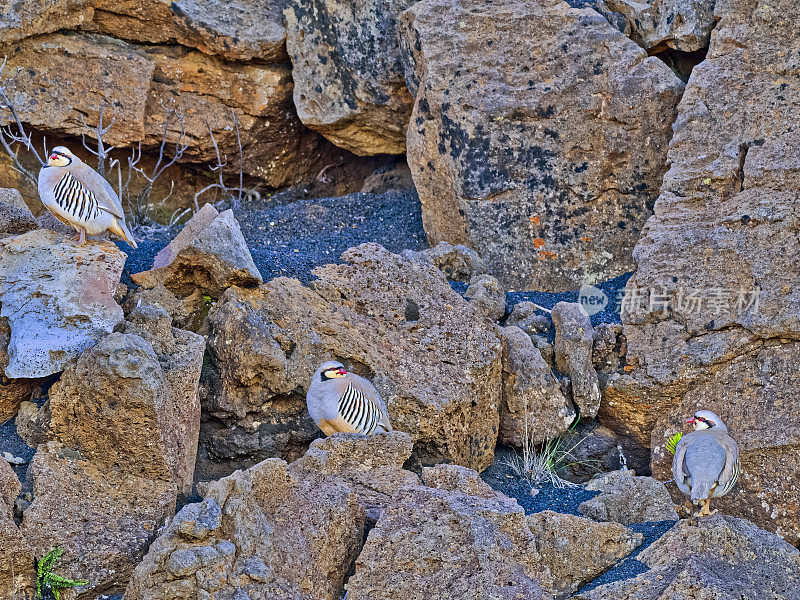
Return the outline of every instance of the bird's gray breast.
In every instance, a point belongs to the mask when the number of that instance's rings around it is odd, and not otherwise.
[[[712,484],[717,481],[724,468],[726,460],[726,454],[724,449],[712,435],[699,437],[687,447],[684,459],[684,470],[689,476],[693,484],[697,482],[707,482]]]

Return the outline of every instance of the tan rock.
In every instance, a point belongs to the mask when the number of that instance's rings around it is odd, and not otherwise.
[[[22,535],[12,516],[12,510],[7,508],[0,503],[0,558],[0,597],[14,599],[18,597],[34,597],[36,576],[34,569],[34,552]],[[7,465],[4,460],[0,459],[0,463]],[[17,480],[12,470],[11,475]],[[4,469],[1,464],[0,469]]]
[[[422,0],[405,11],[399,19],[407,82],[416,99],[408,133],[408,160],[421,200],[424,226],[431,245],[443,240],[474,247],[488,263],[490,272],[507,288],[564,291],[611,278],[632,269],[631,251],[649,214],[664,172],[667,146],[683,84],[664,63],[646,53],[590,8],[571,8],[567,3],[554,1],[487,3],[477,0],[455,3],[445,0]]]
[[[169,600],[194,597],[230,597],[246,594],[251,598],[274,598],[278,600],[337,600],[341,597],[344,578],[361,546],[364,532],[365,514],[355,493],[343,482],[288,469],[281,459],[269,459],[250,468],[201,487],[205,500],[201,503],[187,505],[178,513],[164,533],[153,543],[144,559],[137,567],[125,593],[125,600]]]
[[[0,188],[0,238],[8,234],[16,234],[23,233],[38,228],[36,221],[22,198],[21,194],[16,189],[4,188]]]
[[[555,330],[555,356],[556,364],[560,372],[570,377],[572,392],[572,400],[579,409],[582,418],[592,418],[596,416],[600,406],[601,397],[598,377],[593,365],[592,358],[594,332],[589,317],[579,303],[558,302],[552,309],[552,317]]]
[[[466,476],[461,468],[442,466],[427,480],[444,487],[407,486],[398,491],[390,505],[384,509],[376,526],[370,533],[347,585],[348,600],[366,600],[427,598],[433,600],[457,598],[467,600],[534,599],[546,597],[537,580],[544,574],[534,535],[527,526],[523,510],[515,501],[478,484],[477,474]],[[457,472],[448,478],[441,470],[454,468]],[[478,495],[465,493],[464,489],[477,489]]]
[[[694,52],[708,47],[711,32],[715,25],[714,12],[714,2],[707,0],[647,0],[643,2],[632,0],[604,0],[609,9],[622,15],[626,25],[626,33],[643,48],[653,53],[671,48],[685,52]]]
[[[17,476],[9,464],[5,459],[0,458],[0,516],[12,518],[13,514],[14,501],[21,491],[21,485]]]
[[[93,13],[92,6],[92,0],[58,0],[51,2],[8,2],[0,6],[0,44],[12,43],[28,37],[65,29],[77,28],[81,25],[91,21]]]
[[[586,518],[547,510],[527,516],[527,523],[534,535],[541,562],[547,567],[541,578],[542,586],[557,597],[563,597],[573,593],[584,584],[592,580],[625,557],[642,543],[643,535],[616,523],[598,523]]]
[[[130,275],[134,282],[147,288],[152,288],[161,284],[183,299],[199,289],[202,294],[209,294],[215,298],[219,297],[225,289],[233,285],[248,286],[256,285],[262,282],[261,276],[253,260],[232,210],[228,210],[220,214],[212,205],[206,204],[184,227],[172,242],[157,254],[151,270]]]
[[[176,490],[173,484],[97,468],[92,462],[78,458],[65,458],[73,453],[62,451],[57,443],[51,442],[45,447],[41,447],[29,466],[28,477],[32,480],[34,500],[25,511],[20,529],[26,543],[40,559],[55,546],[59,546],[65,551],[59,562],[59,574],[72,579],[87,579],[90,583],[80,591],[87,597],[121,591],[158,530],[175,511]]]
[[[557,437],[567,431],[576,415],[573,405],[564,395],[561,385],[528,335],[517,326],[507,326],[499,329],[504,339],[503,370],[503,392],[500,416],[499,442],[518,448],[527,444],[539,444]]]
[[[57,373],[73,362],[87,348],[112,331],[123,319],[123,311],[115,301],[113,295],[120,278],[126,255],[111,242],[90,242],[81,248],[72,240],[51,231],[36,230],[11,238],[0,240],[0,289],[1,315],[8,318],[11,331],[5,375],[10,378],[35,378]]]
[[[634,579],[604,585],[573,597],[577,600],[659,600],[666,598],[682,598],[704,600],[738,600],[745,598],[780,600],[795,598],[800,587],[800,552],[775,535],[759,529],[747,520],[717,515],[694,521],[681,521],[636,558],[651,568]]]
[[[491,464],[497,433],[500,397],[501,345],[496,333],[485,324],[482,317],[453,290],[437,267],[392,254],[376,244],[364,244],[341,255],[346,264],[325,266],[314,271],[318,278],[310,289],[295,280],[277,277],[257,290],[229,289],[209,314],[209,354],[217,375],[207,384],[204,408],[213,416],[252,434],[253,440],[270,431],[261,451],[279,454],[310,421],[305,412],[305,391],[318,365],[334,356],[372,381],[387,402],[393,426],[414,436],[414,459],[426,465],[446,460],[480,469]]]
[[[600,417],[605,424],[653,448],[653,475],[668,480],[665,442],[687,416],[701,408],[718,412],[740,446],[743,474],[735,490],[717,505],[725,512],[746,518],[796,544],[800,538],[800,468],[796,459],[800,436],[800,415],[794,365],[800,360],[800,325],[795,308],[800,301],[794,223],[800,178],[790,159],[800,151],[800,144],[794,131],[800,111],[789,99],[800,93],[797,82],[780,74],[796,68],[792,54],[797,46],[800,10],[789,1],[759,8],[738,0],[716,4],[715,13],[720,20],[713,32],[708,56],[694,71],[681,104],[669,155],[669,166],[655,211],[634,254],[638,268],[627,284],[623,326],[627,342],[626,371],[608,379]]]
[[[612,521],[628,525],[638,523],[679,519],[665,484],[651,477],[637,476],[632,471],[620,470],[598,476],[585,485],[588,491],[598,491],[602,494],[580,503],[578,510],[582,515],[598,521]]]
[[[506,306],[506,293],[495,277],[487,274],[474,276],[470,281],[464,296],[481,312],[487,317],[494,321],[499,321],[505,316]]]
[[[292,74],[295,83],[294,100],[301,121],[337,145],[358,155],[399,154],[405,151],[406,131],[413,101],[405,85],[397,29],[397,18],[402,11],[413,4],[413,0],[393,0],[386,2],[371,0],[356,0],[343,4],[328,0],[301,0],[290,4],[285,13],[287,24],[287,49],[293,63]]]
[[[172,340],[166,340],[167,330],[160,342],[170,347],[171,353],[161,346],[161,357],[154,352],[153,346],[139,335],[116,333],[109,335],[81,356],[76,365],[65,371],[60,381],[51,388],[49,404],[52,415],[51,427],[54,437],[67,447],[76,450],[100,468],[113,469],[121,474],[175,483],[182,493],[191,490],[199,428],[200,408],[197,396],[197,385],[202,358],[203,342],[202,337],[183,331]]]
[[[404,250],[403,255],[419,261],[430,262],[445,273],[448,279],[456,281],[469,282],[474,276],[485,274],[488,267],[477,252],[463,245],[452,245],[446,242],[439,242],[436,246],[419,251]]]
[[[8,365],[9,359],[7,350],[11,336],[11,330],[6,317],[0,317],[0,422],[4,422],[14,417],[22,403],[30,399],[33,390],[38,380],[34,379],[10,379],[4,375],[5,369]]]

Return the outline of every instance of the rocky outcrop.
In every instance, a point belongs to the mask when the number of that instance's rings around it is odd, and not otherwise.
[[[710,34],[715,25],[714,12],[715,0],[647,0],[643,2],[632,0],[603,0],[609,9],[622,15],[625,25],[625,33],[651,54],[671,48],[685,52],[694,52],[706,48],[709,44]]]
[[[260,284],[262,279],[231,209],[220,213],[210,204],[206,204],[186,224],[174,239],[155,256],[152,269],[130,276],[134,282],[147,288],[163,285],[181,299],[196,293],[209,295],[217,299],[225,289],[234,285],[247,287]]]
[[[400,26],[407,84],[416,98],[408,133],[408,159],[422,204],[424,226],[430,242],[464,243],[476,249],[506,288],[563,291],[611,278],[632,269],[631,251],[651,210],[663,175],[667,146],[683,84],[664,63],[646,53],[590,8],[572,8],[562,1],[486,3],[477,1],[422,0],[403,13]]]
[[[520,327],[509,326],[500,328],[504,341],[503,368],[503,391],[500,418],[499,441],[510,446],[521,447],[527,444],[539,444],[557,437],[568,429],[576,415],[573,405],[564,395],[561,385],[528,335]]]
[[[579,409],[582,418],[592,418],[596,416],[600,406],[601,397],[598,378],[592,362],[594,333],[589,317],[579,303],[558,302],[552,309],[552,318],[555,329],[555,360],[559,371],[570,378],[573,401]]]
[[[505,316],[506,306],[506,294],[504,289],[500,285],[496,278],[487,274],[482,274],[472,278],[464,295],[475,307],[487,317],[494,321],[499,321]]]
[[[362,544],[366,516],[357,496],[344,482],[290,470],[281,459],[268,459],[243,472],[239,471],[218,481],[202,486],[203,502],[186,506],[177,514],[163,534],[153,543],[143,561],[137,567],[125,593],[125,600],[170,600],[183,597],[260,597],[281,600],[338,600],[342,594],[343,581]]]
[[[540,599],[546,597],[537,581],[542,569],[534,535],[527,526],[523,510],[516,502],[490,489],[473,471],[471,476],[458,467],[442,466],[429,477],[423,476],[427,483],[442,487],[408,486],[398,491],[392,502],[382,513],[375,528],[371,530],[347,585],[349,600],[403,600],[422,597],[438,600],[453,598],[486,599]],[[448,478],[441,469],[456,469]]]
[[[651,568],[634,579],[604,585],[573,597],[577,600],[658,600],[665,598],[712,598],[716,600],[737,600],[744,598],[786,600],[796,597],[800,584],[800,552],[777,536],[759,529],[748,521],[727,516],[718,515],[694,521],[682,520],[662,537],[640,553],[637,559]]]
[[[163,313],[166,323],[160,332],[154,327],[145,334],[156,343],[159,352],[144,338],[131,333],[113,333],[85,352],[50,390],[51,434],[66,447],[75,450],[100,468],[114,471],[124,476],[141,477],[175,483],[184,494],[191,490],[200,424],[200,407],[197,391],[204,346],[204,340],[198,335],[177,330],[173,334],[168,316]],[[143,317],[135,328],[144,333]]]
[[[63,449],[54,441],[41,447],[28,468],[28,477],[32,484],[33,501],[24,512],[20,530],[26,544],[36,557],[41,558],[55,546],[59,546],[65,551],[58,565],[58,574],[73,579],[88,579],[90,584],[79,589],[85,597],[94,597],[99,594],[117,593],[123,589],[157,531],[175,511],[176,491],[174,484],[97,468],[92,462],[81,459],[79,454]]]
[[[581,514],[597,521],[612,521],[628,525],[638,523],[668,520],[678,520],[678,515],[665,485],[651,477],[637,476],[631,471],[621,470],[598,476],[586,484],[585,489],[592,491],[600,491],[600,495],[585,501],[579,505],[578,510]]]
[[[742,0],[718,3],[714,12],[720,20],[713,33],[707,58],[694,70],[681,104],[669,155],[669,166],[655,211],[634,253],[638,268],[627,284],[622,318],[627,347],[626,370],[607,379],[601,421],[653,448],[653,475],[667,481],[671,459],[665,451],[666,437],[681,428],[683,420],[700,408],[719,413],[741,449],[742,475],[736,489],[715,504],[722,512],[746,518],[796,544],[800,538],[800,473],[796,459],[800,441],[800,414],[794,368],[800,358],[800,323],[796,310],[800,297],[795,228],[800,177],[792,158],[800,151],[800,143],[794,130],[800,111],[790,99],[800,93],[797,80],[781,75],[796,71],[800,10],[790,2],[757,7]]]
[[[0,237],[4,237],[9,234],[21,234],[38,228],[36,221],[22,198],[21,194],[16,189],[6,188],[0,188]]]
[[[288,32],[287,48],[292,60],[292,75],[295,83],[294,100],[299,117],[305,125],[318,131],[335,144],[359,155],[397,154],[405,152],[405,137],[413,100],[405,87],[397,29],[397,16],[415,0],[356,0],[346,3],[339,3],[329,0],[298,0],[285,11]]]
[[[388,405],[393,426],[414,436],[414,459],[426,465],[445,460],[481,469],[491,464],[497,435],[501,380],[501,341],[475,310],[450,287],[442,272],[432,265],[392,254],[376,244],[363,244],[342,254],[343,264],[322,266],[314,272],[318,278],[310,288],[293,279],[277,278],[252,291],[231,287],[209,314],[211,375],[205,382],[204,407],[210,416],[237,427],[237,433],[250,435],[241,441],[233,440],[227,429],[207,430],[213,437],[205,439],[210,452],[250,453],[254,456],[279,455],[317,435],[305,409],[305,392],[317,365],[332,358],[341,359],[351,370],[371,379]]]
[[[11,331],[5,375],[10,378],[35,378],[57,373],[76,360],[79,355],[122,322],[124,313],[112,297],[120,278],[126,255],[110,242],[91,242],[82,247],[60,234],[44,230],[36,230],[17,236],[0,240],[0,316],[7,318]]]
[[[549,510],[528,515],[527,522],[536,539],[536,547],[540,554],[541,563],[547,568],[541,578],[542,585],[556,597],[564,597],[576,591],[583,584],[592,580],[626,556],[642,543],[644,536],[618,524],[600,523],[578,516],[557,513]]]

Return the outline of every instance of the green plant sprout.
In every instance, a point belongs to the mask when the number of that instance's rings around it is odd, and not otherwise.
[[[682,432],[678,432],[670,438],[667,442],[666,447],[669,452],[673,455],[675,454],[677,445],[682,437]]]
[[[71,589],[77,586],[85,585],[89,583],[87,580],[72,580],[55,574],[52,570],[54,562],[64,553],[60,547],[56,546],[41,559],[36,561],[37,579],[37,599],[44,600],[52,596],[56,600],[60,600],[60,591],[66,589]]]

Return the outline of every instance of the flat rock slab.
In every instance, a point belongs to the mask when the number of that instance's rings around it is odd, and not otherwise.
[[[113,294],[119,282],[126,255],[110,242],[89,242],[82,247],[60,234],[45,230],[35,230],[16,237],[0,240],[0,316],[7,317],[11,330],[5,375],[10,378],[37,378],[60,372],[86,349],[111,332],[123,319],[123,311],[114,299]]]

